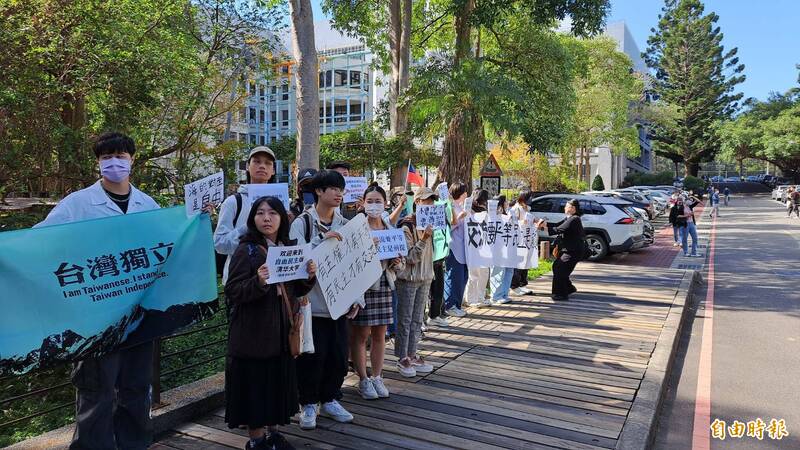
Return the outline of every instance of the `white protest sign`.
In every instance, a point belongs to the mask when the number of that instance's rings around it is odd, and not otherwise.
[[[489,217],[489,220],[496,220],[498,216],[498,209],[499,201],[497,200],[488,200],[487,205],[487,209]]]
[[[260,197],[271,196],[279,198],[283,203],[287,211],[289,210],[290,199],[289,196],[287,183],[271,183],[267,184],[247,184],[247,191],[251,204]]]
[[[408,253],[408,248],[404,233],[402,229],[392,229],[388,230],[375,230],[371,231],[372,237],[378,239],[378,256],[380,260],[392,259],[401,256],[406,256]]]
[[[417,229],[422,230],[426,229],[430,224],[433,230],[441,230],[445,229],[447,224],[446,219],[446,204],[437,204],[433,205],[418,205],[416,213]]]
[[[307,268],[308,260],[308,256],[311,251],[311,244],[306,244],[297,246],[272,246],[268,248],[266,262],[269,272],[268,284],[273,284],[300,279],[308,279],[308,273]]]
[[[538,237],[534,224],[513,220],[507,216],[501,216],[494,220],[488,219],[488,214],[483,213],[471,216],[467,219],[465,241],[467,265],[471,267],[493,267],[493,266],[524,269],[538,267]]]
[[[437,187],[438,195],[440,200],[444,201],[448,200],[449,196],[448,183],[446,182],[441,182]]]
[[[352,203],[357,201],[364,193],[368,186],[366,177],[344,177],[346,186],[343,201],[343,203]]]
[[[188,184],[184,186],[184,193],[187,216],[191,216],[200,213],[205,203],[211,203],[218,205],[224,198],[224,173],[222,171]]]
[[[343,227],[336,230],[342,237],[341,241],[334,239],[326,239],[311,252],[311,258],[317,265],[317,279],[331,317],[337,319],[346,313],[354,303],[363,304],[363,294],[381,277],[382,269],[365,215],[357,215]]]
[[[467,211],[468,214],[472,214],[472,210],[473,198],[469,197],[465,199],[464,204],[464,211]]]

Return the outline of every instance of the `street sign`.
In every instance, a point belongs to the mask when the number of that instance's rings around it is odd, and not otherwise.
[[[489,177],[481,176],[480,180],[481,184],[481,188],[487,190],[492,197],[500,194],[500,177]]]
[[[490,154],[488,159],[484,163],[480,171],[480,177],[500,177],[504,174],[501,169],[494,156]]]

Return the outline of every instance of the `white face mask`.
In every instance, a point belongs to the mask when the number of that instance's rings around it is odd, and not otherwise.
[[[384,206],[379,203],[367,203],[364,205],[364,209],[367,215],[374,218],[381,217],[384,211]]]

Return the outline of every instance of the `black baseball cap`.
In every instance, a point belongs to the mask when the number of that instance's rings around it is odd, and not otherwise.
[[[317,174],[317,170],[312,168],[307,168],[300,170],[298,174],[298,184],[309,181]]]

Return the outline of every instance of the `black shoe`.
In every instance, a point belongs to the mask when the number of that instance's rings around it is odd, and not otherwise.
[[[261,440],[258,445],[252,446],[250,440],[246,443],[245,450],[272,450],[273,448],[270,440],[273,438],[269,437],[271,438],[266,438]]]
[[[561,296],[555,295],[550,297],[552,298],[551,299],[555,301],[567,301],[569,297],[565,296]]]
[[[567,295],[569,295],[573,294],[577,292],[577,288],[576,288],[573,286],[571,286],[570,290],[570,294]]]
[[[269,448],[276,450],[295,450],[295,447],[290,443],[286,439],[280,432],[271,433],[268,441],[271,445]]]

